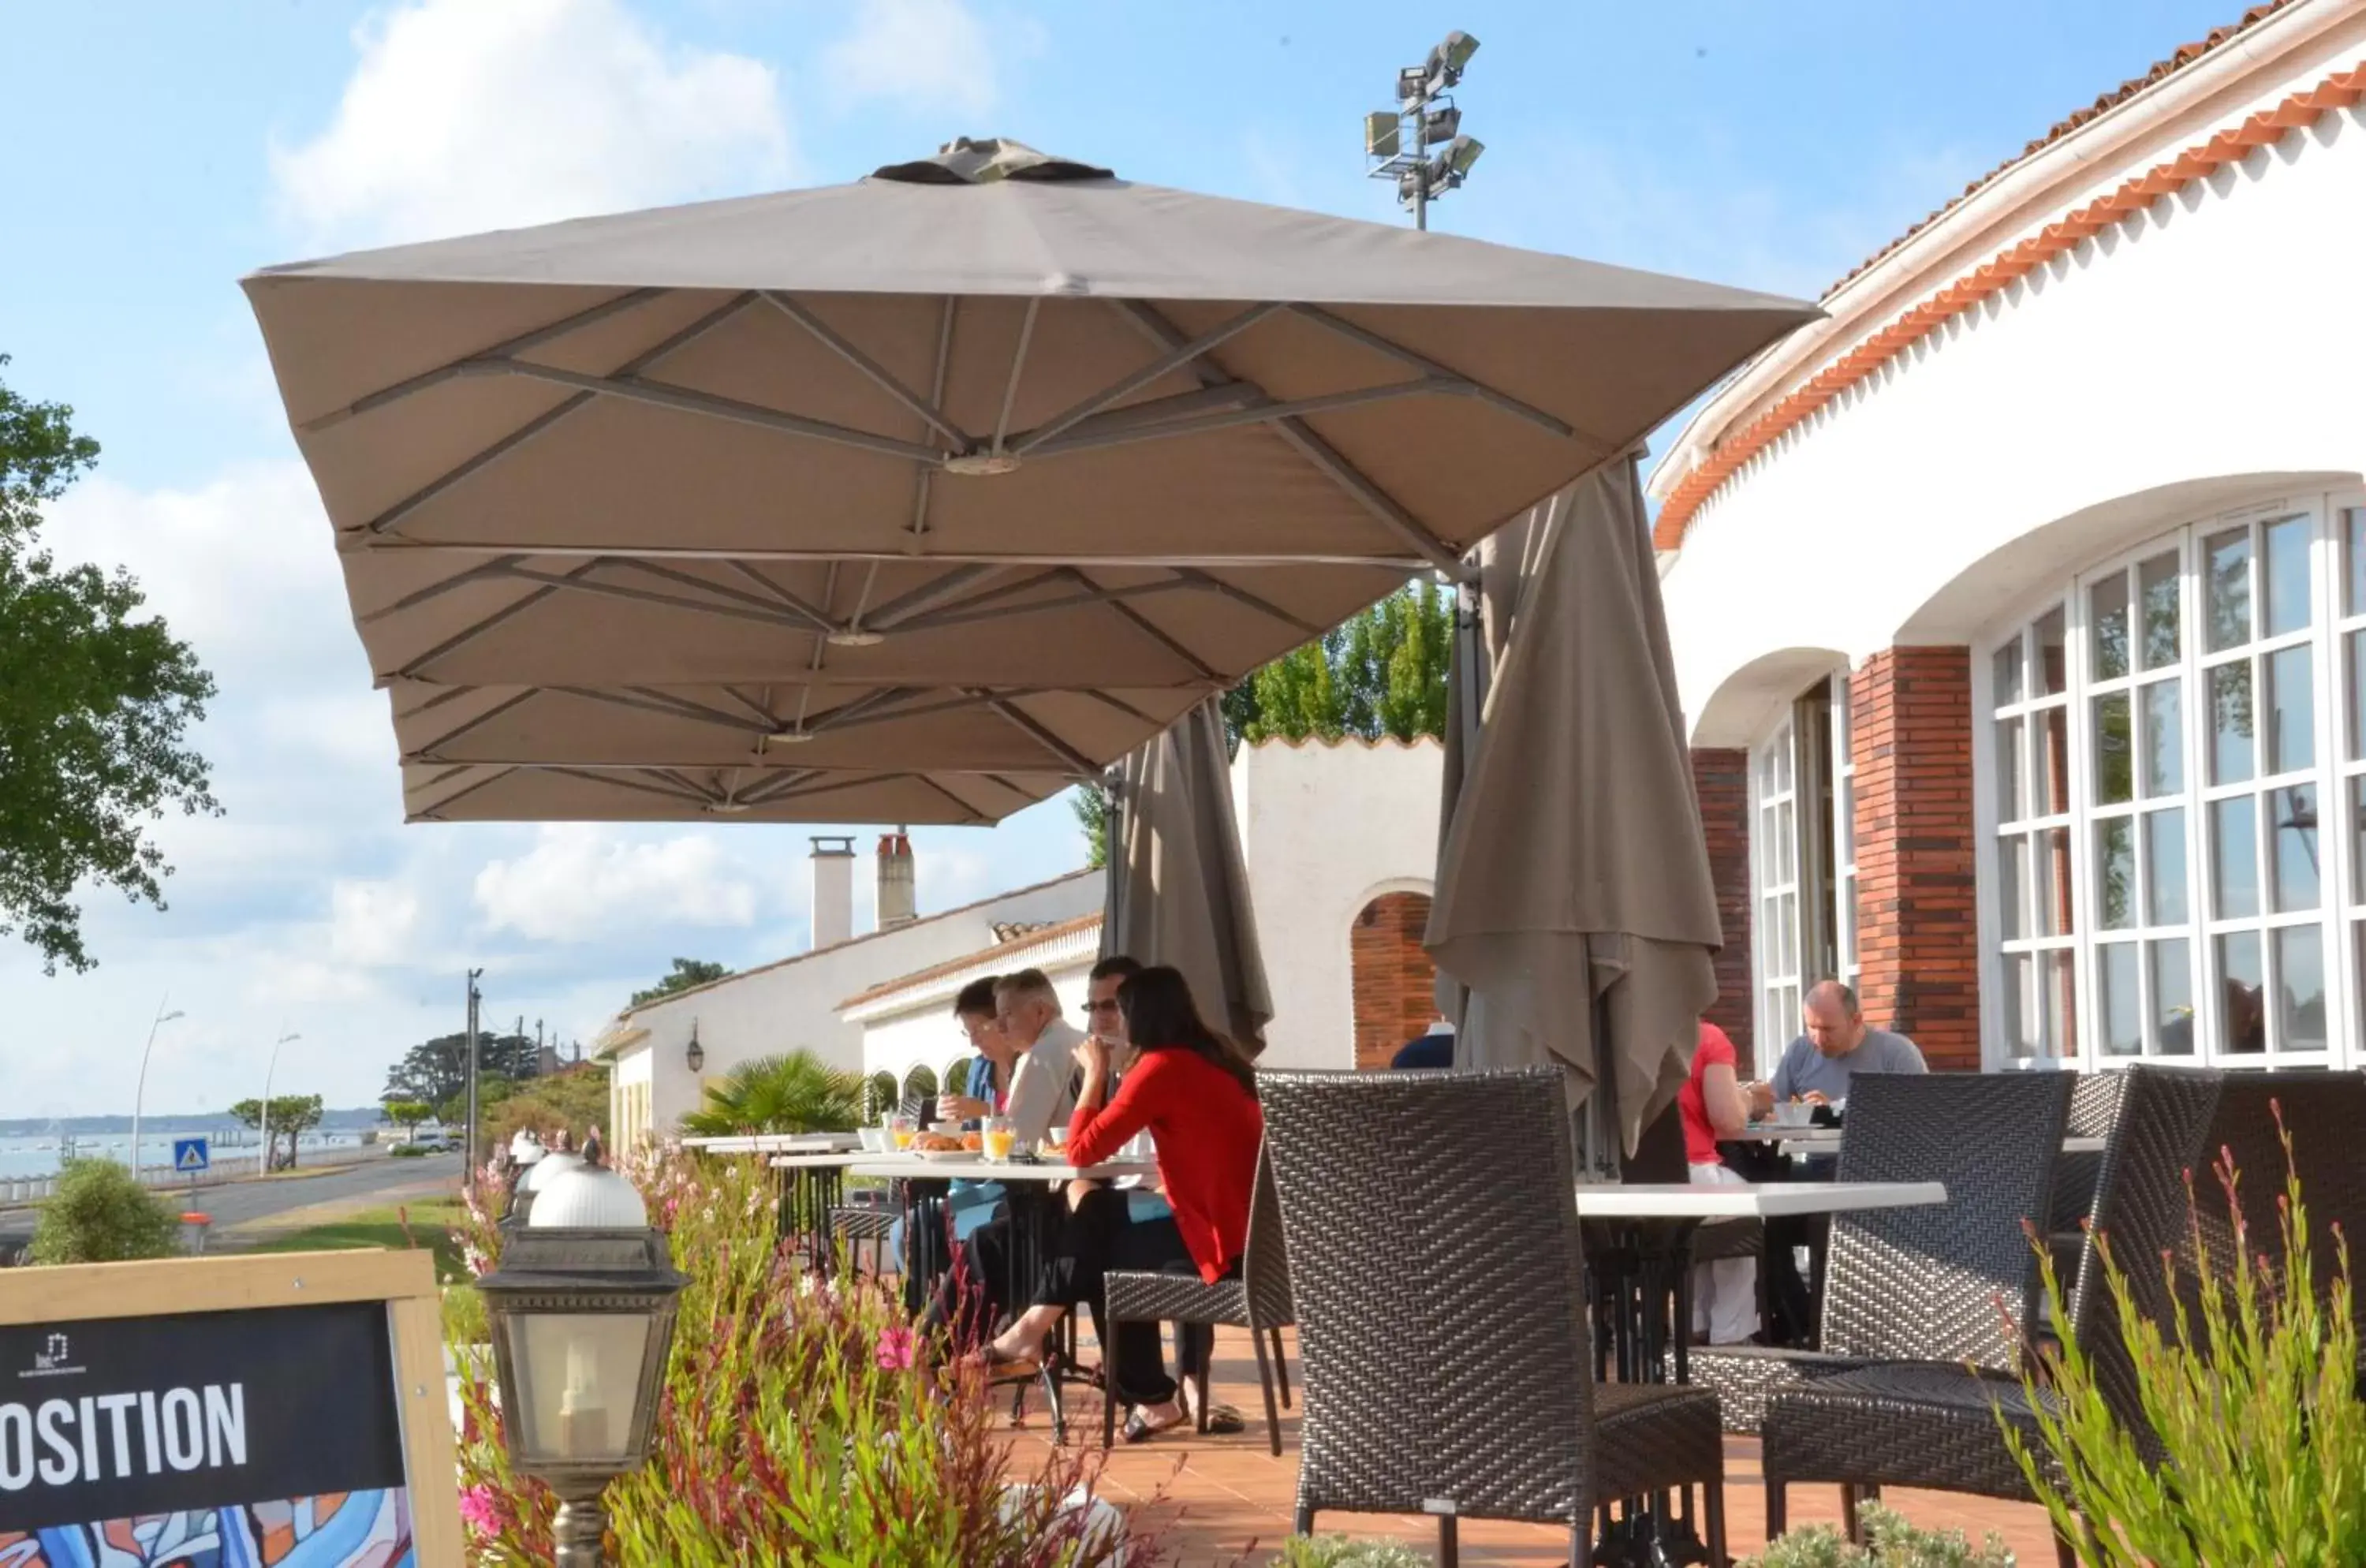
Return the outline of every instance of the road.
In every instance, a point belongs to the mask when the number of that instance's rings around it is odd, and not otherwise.
[[[317,1175],[231,1183],[199,1190],[194,1204],[211,1216],[215,1235],[322,1205],[372,1206],[456,1190],[462,1172],[462,1156],[456,1153],[414,1159],[370,1158],[357,1165],[330,1168]],[[38,1212],[29,1208],[0,1213],[0,1249],[12,1250],[29,1242]]]

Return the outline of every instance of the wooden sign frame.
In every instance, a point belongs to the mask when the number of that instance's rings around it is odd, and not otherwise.
[[[28,1267],[0,1270],[0,1326],[186,1316],[216,1312],[303,1308],[339,1303],[383,1303],[396,1377],[392,1393],[401,1438],[413,1551],[418,1568],[464,1568],[464,1535],[458,1509],[456,1452],[444,1369],[440,1295],[430,1252],[353,1250],[210,1257],[104,1264]]]

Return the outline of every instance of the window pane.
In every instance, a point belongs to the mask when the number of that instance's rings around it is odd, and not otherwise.
[[[1797,897],[1796,894],[1785,894],[1780,900],[1780,956],[1781,973],[1793,976],[1798,974],[1798,935]]]
[[[2144,773],[2144,792],[2148,797],[2173,795],[2182,791],[2182,766],[2181,681],[2168,678],[2142,687]]]
[[[2312,624],[2310,554],[2314,519],[2298,515],[2266,525],[2262,530],[2263,574],[2262,635],[2270,637],[2301,630]]]
[[[2016,1059],[2028,1059],[2041,1054],[2042,1036],[2036,1010],[2037,988],[2034,982],[2034,954],[2005,954],[2001,962],[2004,1009],[2003,1012],[2006,1043],[2010,1055]]]
[[[2218,1043],[2223,1052],[2253,1053],[2265,1050],[2264,1016],[2261,1004],[2264,991],[2260,940],[2256,931],[2224,934],[2215,940],[2220,978],[2217,1018]]]
[[[2271,856],[2274,883],[2274,908],[2277,912],[2294,912],[2317,908],[2320,901],[2320,874],[2315,791],[2312,785],[2271,791],[2268,797],[2272,833]]]
[[[2132,818],[2121,817],[2104,820],[2096,825],[2097,871],[2101,927],[2105,930],[2125,930],[2135,924],[2135,822]]]
[[[2067,690],[2066,612],[2058,605],[2038,619],[2034,626],[2036,667],[2033,684],[2039,694],[2058,694]]]
[[[2295,1052],[2322,1052],[2327,1048],[2326,992],[2320,929],[2313,925],[2280,928],[2272,933],[2275,965],[2276,1031],[2280,1050]]]
[[[2256,916],[2259,908],[2256,863],[2255,798],[2248,795],[2212,803],[2210,811],[2214,896],[2211,908],[2214,918],[2225,919]]]
[[[2022,819],[2027,814],[2026,770],[2023,745],[2025,720],[2016,717],[1996,721],[1995,731],[1999,822],[2011,822]]]
[[[2099,1008],[2102,1025],[2100,1049],[2102,1055],[2118,1056],[2141,1055],[2143,1043],[2143,1010],[2139,986],[2140,953],[2135,942],[2116,942],[2103,945],[2098,949]]]
[[[2180,939],[2147,943],[2147,952],[2153,998],[2154,1038],[2162,1055],[2191,1055],[2194,1049],[2189,942]]]
[[[2096,750],[2096,805],[2124,804],[2133,798],[2133,760],[2131,752],[2130,697],[2124,691],[2095,698],[2092,705]]]
[[[2057,936],[2072,934],[2077,930],[2071,902],[2070,830],[2059,828],[2043,830],[2034,836],[2038,935]]]
[[[2248,528],[2237,528],[2211,537],[2204,545],[2205,649],[2212,652],[2237,647],[2250,640],[2250,552]]]
[[[2188,919],[2189,898],[2184,811],[2180,807],[2148,813],[2144,819],[2146,848],[2146,923],[2155,926],[2181,924]]]
[[[1781,885],[1792,885],[1798,881],[1795,805],[1786,802],[1777,812],[1775,851],[1777,857],[1772,880]]]
[[[2146,669],[2159,669],[2177,663],[2180,656],[2180,577],[2178,555],[2173,551],[2144,561],[2137,570],[2143,616],[2143,664]]]
[[[2038,776],[2035,783],[2037,815],[2062,815],[2070,811],[2067,720],[2067,707],[2054,707],[2034,716],[2039,731],[2041,751],[2038,760]]]
[[[1994,698],[1998,707],[2018,703],[2023,696],[2022,671],[2022,638],[2017,635],[1997,649],[1992,657]]]
[[[2344,614],[2349,615],[2366,614],[2366,508],[2350,508],[2342,512],[2345,566]]]
[[[2314,767],[2313,648],[2304,645],[2282,649],[2265,660],[2267,682],[2268,764],[2270,772],[2279,773]]]
[[[1998,845],[1998,897],[2000,932],[2004,941],[2015,941],[2028,936],[2025,899],[2027,840],[2016,833],[2000,839]]]
[[[2255,775],[2250,663],[2247,659],[2214,668],[2209,673],[2212,733],[2212,784],[2226,784],[2245,781]]]
[[[2346,671],[2347,757],[2353,761],[2366,756],[2366,632],[2353,632],[2345,637]]]
[[[1792,786],[1792,759],[1793,733],[1786,726],[1778,735],[1772,746],[1773,785],[1776,794],[1788,794]]]
[[[2078,1053],[2074,975],[2074,953],[2067,949],[2041,953],[2039,971],[2043,989],[2046,1055],[2057,1058],[2074,1057]]]
[[[2090,587],[2090,619],[2093,665],[2091,678],[2100,681],[2125,677],[2130,669],[2130,610],[2128,580],[2125,572],[2115,572]]]

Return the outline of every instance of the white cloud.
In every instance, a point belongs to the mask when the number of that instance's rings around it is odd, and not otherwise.
[[[1000,96],[995,37],[963,0],[859,0],[851,30],[828,47],[824,53],[823,77],[843,103],[886,100],[910,109],[979,113],[995,107]]]
[[[361,58],[329,127],[310,141],[272,150],[272,170],[283,212],[316,243],[382,243],[506,228],[782,184],[790,171],[790,138],[773,68],[744,56],[670,45],[615,0],[416,0],[365,24],[355,35]]]
[[[519,858],[491,861],[476,874],[475,903],[491,931],[510,931],[536,941],[583,942],[632,926],[744,927],[754,923],[758,900],[757,885],[730,863],[714,836],[686,833],[653,842],[631,842],[606,829],[588,824],[559,824],[542,827],[533,848]]]
[[[332,886],[329,952],[336,961],[367,968],[401,963],[411,955],[420,924],[421,900],[417,891],[399,882],[340,879]]]

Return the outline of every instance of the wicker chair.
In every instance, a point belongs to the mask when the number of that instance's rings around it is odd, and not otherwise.
[[[2056,1168],[2048,1233],[2057,1275],[2066,1291],[2075,1284],[2082,1248],[2084,1225],[2091,1216],[2102,1156],[2100,1153],[2064,1153]],[[2108,1139],[2117,1118],[2125,1079],[2122,1071],[2075,1074],[2066,1137]]]
[[[1921,1360],[1899,1360],[1841,1371],[1779,1393],[1768,1401],[1763,1428],[1769,1538],[1781,1534],[1786,1521],[1786,1486],[1804,1480],[1839,1483],[1852,1532],[1859,1492],[1890,1484],[2035,1501],[2000,1433],[1999,1412],[2018,1427],[2034,1452],[2045,1452],[2034,1413],[2017,1377]],[[2188,1209],[2183,1178],[2213,1137],[2223,1075],[2139,1066],[2127,1068],[2121,1108],[2105,1152],[2095,1205],[2095,1226],[2124,1258],[2149,1258],[2184,1249]],[[2070,1304],[2072,1329],[2096,1363],[2107,1396],[2134,1431],[2143,1427],[2131,1362],[2119,1337],[2115,1311],[2090,1257]],[[2138,1310],[2151,1316],[2169,1310],[2165,1285],[2158,1271],[2139,1267],[2128,1275]],[[2076,1561],[2067,1542],[2056,1542],[2064,1564]]]
[[[1947,1204],[1834,1215],[1820,1314],[1820,1351],[1713,1346],[1690,1351],[1690,1379],[1718,1392],[1728,1430],[1757,1432],[1773,1394],[1877,1360],[1929,1360],[2010,1368],[2018,1347],[1994,1304],[1999,1294],[2025,1300],[2034,1263],[2023,1222],[2047,1214],[2052,1171],[2059,1156],[2070,1085],[2064,1074],[1866,1075],[1853,1079],[1838,1180],[1942,1181],[1951,1196]]]
[[[1304,1407],[1295,1528],[1307,1532],[1323,1511],[1436,1515],[1443,1565],[1455,1564],[1460,1516],[1551,1523],[1570,1529],[1573,1562],[1587,1562],[1597,1504],[1700,1483],[1711,1562],[1724,1564],[1723,1462],[1715,1397],[1705,1390],[1657,1384],[1596,1384],[1592,1371],[1570,1122],[1557,1073],[1260,1074],[1260,1089],[1299,1321]]]
[[[1272,1455],[1283,1453],[1276,1392],[1283,1407],[1290,1402],[1280,1330],[1294,1324],[1285,1244],[1269,1165],[1260,1158],[1240,1277],[1208,1285],[1196,1273],[1114,1271],[1104,1274],[1103,1329],[1112,1337],[1119,1324],[1142,1322],[1246,1327],[1256,1357]],[[1197,1375],[1198,1429],[1207,1430],[1209,1358],[1202,1357]],[[1113,1443],[1118,1399],[1113,1388],[1105,1389],[1103,1447]]]

